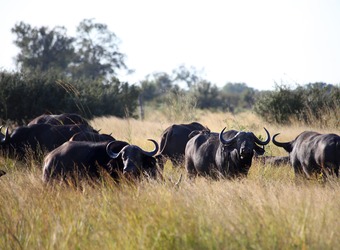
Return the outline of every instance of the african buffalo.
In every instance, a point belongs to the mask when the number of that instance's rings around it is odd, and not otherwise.
[[[107,147],[114,152],[120,152],[120,150],[129,144],[123,141],[103,142],[75,141],[68,141],[63,144],[46,155],[44,159],[43,174],[42,178],[44,182],[48,182],[56,180],[64,180],[68,177],[74,178],[81,177],[86,177],[99,178],[101,170],[105,170],[117,181],[119,173],[123,171],[122,167],[123,163],[120,159],[113,161],[107,153]],[[112,162],[108,165],[111,160]]]
[[[67,141],[75,134],[82,131],[89,131],[94,132],[96,131],[86,125],[61,125],[40,124],[36,124],[29,126],[23,126],[15,128],[10,135],[7,128],[4,136],[3,134],[0,143],[0,149],[8,153],[10,157],[18,157],[18,159],[23,160],[26,155],[27,150],[32,150],[34,154],[35,158],[39,158],[41,150],[51,151],[62,144]]]
[[[322,134],[312,131],[305,131],[300,134],[293,140],[289,142],[278,142],[275,138],[280,134],[275,134],[272,140],[275,145],[283,148],[289,153],[290,161],[294,169],[295,175],[310,178],[313,173],[317,175],[322,173],[324,177],[335,174],[338,178],[340,162],[340,136],[335,134]]]
[[[252,132],[248,132],[231,130],[224,133],[225,128],[219,133],[212,133],[208,131],[194,132],[189,136],[193,137],[187,143],[185,151],[185,167],[189,176],[192,177],[197,175],[208,176],[215,178],[222,177],[232,178],[239,177],[246,177],[252,162],[254,151],[259,155],[263,155],[265,151],[259,145],[263,146],[268,144],[270,141],[270,133],[265,129],[267,136],[266,140],[262,141],[255,136]]]
[[[184,159],[184,154],[186,145],[189,139],[188,137],[190,133],[197,130],[198,131],[204,130],[207,131],[208,129],[201,124],[197,122],[193,122],[189,124],[174,124],[169,127],[165,129],[161,136],[160,147],[160,152],[156,156],[159,165],[162,170],[167,159],[171,160],[172,164],[176,166],[180,165]]]
[[[49,182],[55,180],[64,180],[68,177],[75,178],[84,177],[99,178],[101,169],[107,171],[114,180],[118,181],[121,174],[131,177],[137,177],[145,173],[149,176],[154,177],[156,176],[156,161],[154,157],[152,157],[158,150],[158,145],[155,141],[151,140],[155,144],[156,148],[151,152],[147,152],[136,146],[121,141],[101,142],[69,141],[49,153],[44,159],[43,174],[43,182]]]
[[[60,125],[67,125],[80,124],[89,125],[88,121],[84,118],[78,114],[74,113],[63,113],[61,114],[44,114],[37,117],[28,123],[28,126],[36,124],[41,124]]]
[[[115,139],[115,138],[108,134],[101,134],[97,132],[86,131],[82,131],[75,134],[70,138],[70,141],[88,141],[97,142],[110,141],[114,141]]]
[[[155,144],[155,149],[150,152],[145,151],[139,147],[135,145],[128,145],[123,148],[119,153],[115,152],[108,147],[107,150],[107,154],[113,159],[117,159],[121,158],[123,162],[123,174],[129,177],[135,178],[143,175],[155,178],[159,172],[158,169],[156,158],[154,157],[158,151],[159,147],[157,142],[151,139],[147,139]]]

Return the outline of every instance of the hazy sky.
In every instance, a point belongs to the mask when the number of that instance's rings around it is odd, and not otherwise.
[[[221,87],[228,82],[245,82],[248,86],[260,89],[272,89],[275,82],[295,85],[321,81],[334,84],[340,84],[340,1],[336,0],[262,0],[258,1],[254,0],[198,0],[194,1],[184,0],[113,0],[109,1],[99,0],[94,1],[62,0],[57,1],[29,0],[2,0],[0,6],[0,69],[14,69],[13,57],[19,52],[13,42],[15,37],[10,31],[16,23],[23,21],[34,27],[47,26],[51,28],[58,26],[66,27],[70,36],[74,35],[76,27],[83,19],[94,18],[95,22],[107,24],[110,31],[114,32],[121,40],[120,51],[127,55],[126,65],[135,70],[135,74],[125,79],[132,83],[144,79],[146,75],[157,71],[169,73],[180,65],[192,66],[199,70],[204,69],[204,78]]]

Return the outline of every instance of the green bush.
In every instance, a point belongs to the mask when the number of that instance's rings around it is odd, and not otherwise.
[[[120,117],[129,116],[133,116],[137,106],[137,100],[140,89],[135,86],[131,86],[127,83],[122,83],[118,79],[113,78],[104,84],[100,81],[92,80],[94,81],[84,80],[72,81],[65,77],[52,72],[42,73],[37,72],[28,74],[21,72],[14,73],[3,71],[0,74],[0,117],[2,121],[10,120],[18,124],[23,124],[35,117],[45,113],[52,113],[73,112],[78,113],[87,118],[91,118],[95,116],[113,115]]]
[[[292,89],[284,85],[276,86],[275,91],[262,92],[257,100],[254,108],[255,112],[269,122],[273,122],[281,124],[286,124],[296,120],[308,124],[313,124],[323,126],[333,124],[334,120],[336,124],[339,120],[340,96],[340,87],[323,83],[314,83],[297,87],[296,89]]]

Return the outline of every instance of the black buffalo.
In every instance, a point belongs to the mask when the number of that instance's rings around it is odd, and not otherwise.
[[[155,149],[151,152],[144,151],[140,147],[120,141],[102,142],[68,141],[48,154],[44,159],[43,174],[43,182],[49,182],[55,180],[64,180],[69,177],[74,178],[81,178],[85,177],[96,178],[100,177],[100,171],[103,170],[107,171],[114,180],[118,181],[120,176],[123,175],[130,177],[137,177],[144,173],[149,176],[156,177],[157,170],[156,167],[156,159],[152,156],[158,151],[158,144],[152,140],[155,144]]]
[[[252,163],[252,159],[255,151],[258,155],[263,155],[265,151],[261,146],[267,145],[270,141],[270,133],[264,128],[268,138],[264,141],[262,141],[255,136],[252,132],[248,132],[231,130],[224,133],[224,128],[219,134],[206,131],[200,132],[194,132],[189,136],[193,136],[188,142],[185,151],[185,167],[190,178],[197,175],[210,176],[214,178],[223,177],[231,178],[247,176]]]
[[[42,151],[50,151],[61,145],[68,140],[75,134],[82,131],[86,131],[97,132],[86,125],[61,125],[39,124],[35,124],[30,126],[22,126],[15,128],[10,135],[7,128],[4,136],[2,133],[2,138],[0,142],[0,148],[8,153],[10,157],[17,157],[21,160],[24,159],[28,151],[32,151],[34,156],[38,159]]]
[[[121,159],[123,162],[123,174],[128,177],[137,178],[142,175],[148,176],[149,177],[156,178],[158,172],[159,174],[156,158],[154,157],[158,151],[159,147],[157,142],[151,139],[147,139],[154,143],[155,147],[153,151],[149,152],[145,151],[138,146],[134,145],[128,145],[123,148],[119,153],[115,152],[109,148],[107,150],[107,154],[113,159]]]
[[[123,171],[122,167],[123,163],[120,159],[113,161],[108,165],[111,160],[110,156],[107,153],[107,147],[114,152],[120,152],[120,150],[129,144],[123,141],[103,142],[75,141],[68,141],[47,154],[44,159],[43,172],[42,178],[44,182],[50,182],[56,180],[65,180],[70,177],[73,182],[77,178],[98,178],[101,174],[102,170],[106,171],[116,180],[119,178],[119,173]]]
[[[280,134],[275,134],[272,141],[276,146],[284,148],[289,153],[290,161],[294,169],[295,176],[301,176],[309,178],[314,174],[318,175],[322,173],[324,177],[335,174],[338,178],[340,162],[340,136],[333,134],[322,134],[312,131],[305,131],[300,134],[293,140],[289,142],[278,142],[275,138]]]
[[[70,141],[88,141],[97,142],[114,141],[115,139],[115,138],[108,134],[102,134],[97,132],[87,131],[83,131],[75,134],[70,138]]]
[[[60,125],[67,125],[80,124],[89,125],[88,121],[84,118],[78,114],[74,113],[63,113],[61,114],[44,114],[37,117],[28,123],[28,126],[36,124],[41,124]]]
[[[172,164],[176,166],[180,165],[184,159],[185,148],[187,143],[189,139],[189,134],[194,131],[199,131],[203,130],[207,131],[208,129],[201,124],[197,122],[193,122],[189,124],[174,124],[169,127],[163,132],[161,136],[160,147],[160,151],[156,156],[159,165],[162,170],[167,159],[171,160]]]

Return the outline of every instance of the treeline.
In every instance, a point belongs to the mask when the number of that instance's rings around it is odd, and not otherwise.
[[[340,85],[334,85],[318,82],[320,83],[312,83],[292,89],[284,85],[278,85],[274,91],[264,91],[259,95],[254,107],[255,112],[269,122],[272,122],[282,124],[288,124],[293,121],[298,121],[308,125],[312,125],[322,127],[330,127],[328,126],[339,128],[340,126]]]
[[[340,87],[324,83],[314,83],[292,89],[283,85],[279,86],[273,91],[259,91],[249,87],[244,83],[227,83],[221,88],[203,77],[203,74],[193,67],[188,68],[183,65],[173,70],[170,74],[163,72],[152,73],[136,84],[119,81],[118,72],[133,72],[125,65],[125,55],[119,51],[119,38],[104,24],[96,23],[92,20],[84,19],[77,28],[77,33],[75,37],[68,36],[65,27],[56,27],[52,29],[45,27],[33,27],[20,21],[11,31],[17,36],[14,42],[18,47],[20,52],[15,59],[18,67],[16,72],[0,71],[0,117],[3,123],[9,120],[21,124],[43,113],[77,112],[88,118],[99,116],[112,115],[120,117],[143,117],[143,108],[156,109],[165,109],[169,114],[169,118],[184,113],[189,114],[195,109],[205,109],[236,113],[246,110],[253,110],[269,122],[288,123],[295,119],[309,124],[315,119],[328,121],[331,117],[339,120],[340,94]],[[183,119],[192,119],[187,114]]]
[[[164,109],[169,110],[169,106],[173,107],[180,104],[179,113],[186,109],[194,109],[194,108],[237,112],[252,107],[254,103],[254,97],[250,98],[256,91],[243,84],[226,84],[224,88],[220,89],[206,80],[199,81],[186,88],[182,88],[174,77],[164,73],[160,73],[150,76],[138,85],[120,81],[115,76],[104,82],[98,79],[94,80],[82,78],[77,80],[59,74],[54,71],[20,72],[14,72],[0,71],[0,116],[3,123],[8,120],[21,124],[43,113],[77,112],[88,118],[112,115],[120,117],[140,117],[138,106],[149,107],[153,109]]]
[[[126,82],[120,82],[118,78],[113,77],[104,84],[98,80],[75,80],[59,75],[54,72],[34,73],[13,72],[1,71],[0,76],[0,116],[3,123],[8,120],[21,124],[43,113],[77,112],[88,118],[112,115],[120,117],[137,117],[141,115],[137,106],[149,107],[150,110],[162,109],[169,114],[169,118],[175,118],[183,117],[189,119],[194,119],[189,114],[196,109],[208,109],[213,111],[236,112],[247,110],[252,110],[269,122],[287,124],[293,121],[299,121],[308,124],[318,123],[322,126],[332,125],[339,126],[340,116],[340,87],[324,83],[313,83],[293,89],[283,85],[277,86],[274,91],[259,91],[248,87],[243,83],[228,83],[221,89],[206,80],[201,80],[183,87],[179,87],[184,84],[175,79],[178,75],[169,75],[165,73],[159,73],[148,77],[138,85],[132,85]]]
[[[120,117],[127,116],[132,116],[137,106],[137,102],[139,91],[136,86],[131,86],[125,82],[120,82],[117,78],[112,78],[107,84],[103,84],[99,81],[88,81],[82,80],[70,82],[70,79],[62,77],[53,73],[40,73],[36,74],[32,73],[28,74],[17,72],[12,73],[4,71],[0,73],[0,116],[3,123],[8,120],[19,124],[23,124],[35,117],[44,113],[52,113],[73,112],[82,114],[85,118],[91,118],[95,116],[115,115]]]

